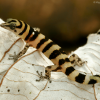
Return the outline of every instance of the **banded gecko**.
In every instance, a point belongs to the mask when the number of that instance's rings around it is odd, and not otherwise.
[[[100,75],[95,75],[83,74],[76,70],[75,71],[74,64],[74,63],[79,64],[77,65],[82,66],[83,62],[84,63],[76,54],[72,54],[68,59],[68,56],[59,45],[55,44],[52,40],[47,38],[42,34],[40,32],[37,28],[32,28],[31,26],[20,20],[9,18],[6,22],[1,24],[0,26],[10,31],[11,31],[16,35],[20,37],[28,44],[25,48],[26,49],[21,51],[23,52],[20,52],[17,56],[14,52],[14,56],[17,57],[15,60],[16,61],[18,57],[19,57],[24,53],[25,53],[26,50],[27,52],[28,47],[31,46],[39,50],[40,51],[54,63],[54,65],[52,66],[47,66],[45,69],[45,76],[42,76],[42,74],[39,74],[39,72],[37,70],[38,74],[40,75],[40,79],[38,81],[44,78],[48,79],[50,82],[50,72],[53,71],[57,71],[57,72],[61,71],[67,75],[69,79],[70,79],[79,83],[84,84],[92,84],[99,83],[100,81]]]

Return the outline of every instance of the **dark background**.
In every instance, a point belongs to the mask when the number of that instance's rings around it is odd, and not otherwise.
[[[86,41],[86,36],[87,38],[88,34],[97,32],[100,27],[100,0],[96,1],[90,0],[0,0],[0,18],[1,18],[6,21],[7,18],[14,18],[22,20],[27,23],[31,25],[33,27],[39,27],[41,30],[41,32],[65,49],[68,53],[69,52],[76,49],[76,48],[85,44],[87,40]]]

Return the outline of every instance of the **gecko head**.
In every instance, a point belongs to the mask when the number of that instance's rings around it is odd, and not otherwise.
[[[16,19],[8,18],[10,19],[6,19],[8,20],[4,23],[0,24],[0,26],[6,29],[15,33],[20,30],[18,29],[21,28],[20,21]]]

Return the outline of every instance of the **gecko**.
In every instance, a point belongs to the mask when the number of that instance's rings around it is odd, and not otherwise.
[[[1,27],[8,30],[12,32],[16,35],[23,39],[28,45],[26,45],[25,50],[21,50],[23,51],[17,55],[15,54],[13,55],[17,57],[15,60],[16,62],[17,58],[19,57],[24,53],[26,52],[30,45],[31,46],[35,48],[39,51],[41,52],[55,64],[51,66],[47,66],[45,69],[45,76],[41,76],[43,75],[41,74],[37,71],[37,72],[40,77],[40,79],[36,81],[40,81],[40,80],[45,78],[49,80],[50,82],[51,71],[62,72],[67,75],[68,78],[73,81],[77,82],[81,84],[91,84],[100,83],[100,75],[90,75],[86,73],[84,73],[84,74],[80,72],[74,68],[74,64],[77,64],[78,66],[82,66],[84,62],[82,62],[82,60],[77,56],[79,55],[73,54],[69,57],[68,56],[62,48],[44,35],[36,28],[32,28],[31,26],[24,22],[24,21],[10,18],[4,23],[0,24]]]

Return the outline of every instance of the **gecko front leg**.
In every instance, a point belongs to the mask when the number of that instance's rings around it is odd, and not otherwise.
[[[9,55],[8,61],[9,60],[14,60],[15,63],[18,59],[20,57],[26,53],[29,47],[30,47],[28,43],[27,42],[24,48],[20,53],[16,54],[16,52],[14,52],[14,55]],[[37,32],[40,32],[40,28],[36,27],[32,28]]]
[[[14,52],[14,55],[9,55],[8,61],[9,60],[14,60],[15,63],[18,59],[20,57],[26,53],[29,47],[29,43],[28,45],[27,42],[24,48],[20,53],[16,54],[16,52]]]
[[[58,66],[60,65],[54,65],[50,66],[47,66],[45,69],[45,76],[42,75],[42,72],[39,73],[37,70],[37,74],[39,75],[39,79],[35,80],[37,81],[40,81],[46,79],[51,83],[52,82],[50,78],[51,78],[51,71],[56,71],[57,72],[61,71],[61,67]]]

